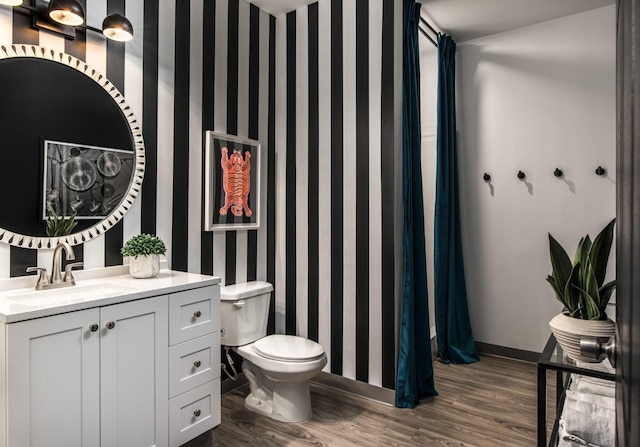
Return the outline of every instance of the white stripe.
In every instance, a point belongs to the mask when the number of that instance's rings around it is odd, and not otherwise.
[[[308,178],[308,161],[309,157],[308,148],[309,116],[308,109],[309,104],[308,91],[308,74],[309,70],[308,61],[308,6],[297,9],[296,16],[296,135],[296,237],[296,300],[297,322],[297,334],[306,338],[308,334],[308,273],[309,269],[308,246],[308,193],[309,189]]]
[[[281,50],[276,52],[276,165],[276,197],[286,198],[286,114],[287,110],[286,103],[287,86],[286,69],[286,18],[283,14],[276,21],[276,48]],[[286,283],[286,207],[278,206],[276,210],[276,239],[275,243],[276,255],[276,289],[275,298],[276,306],[275,333],[285,333]]]
[[[247,1],[241,0],[239,3],[238,68],[238,114],[237,118],[238,128],[238,136],[248,138],[249,116],[249,59],[250,55],[249,51],[250,39],[250,6]],[[244,230],[236,232],[236,247],[232,248],[236,251],[236,283],[247,282],[248,246],[248,231]]]
[[[214,95],[216,107],[214,113],[214,131],[226,133],[227,129],[227,119],[226,115],[227,93],[228,35],[228,2],[224,1],[216,1],[215,34],[215,53],[216,59],[215,63],[214,90]],[[214,255],[213,264],[213,271],[214,275],[220,277],[223,285],[225,284],[226,241],[225,232],[218,231],[213,233],[213,251]]]
[[[319,337],[319,342],[324,348],[327,354],[328,362],[323,370],[329,372],[331,368],[331,227],[331,161],[332,155],[330,150],[331,146],[331,4],[328,0],[318,2],[318,20],[319,84],[318,88],[319,94],[319,142],[320,154],[318,162],[319,244],[319,309],[318,313]]]
[[[382,55],[382,0],[369,0],[369,150],[369,288],[369,383],[376,386],[382,386],[382,354],[381,350],[382,342],[381,338],[382,332],[381,313],[382,299],[381,294],[382,280],[382,235],[381,222],[382,218],[381,158],[381,79]]]
[[[203,33],[204,0],[191,0],[190,5],[190,47],[189,134],[188,216],[188,272],[201,273],[201,262],[200,258],[202,219],[201,215],[202,173],[202,95]]]
[[[88,65],[104,75],[106,75],[106,37],[97,33],[87,32],[86,39],[86,62]],[[100,23],[106,15],[107,8],[106,4],[107,0],[92,0],[89,6],[87,4],[86,15],[86,19],[88,23]],[[142,115],[136,115],[140,119]]]
[[[343,9],[343,143],[343,229],[343,257],[344,261],[343,274],[343,376],[348,378],[355,379],[355,374],[356,304],[355,298],[356,292],[356,165],[357,161],[356,152],[356,99],[355,95],[356,83],[356,65],[355,60],[356,54],[355,35],[356,17],[355,2],[343,2]]]
[[[164,240],[167,246],[166,257],[171,265],[172,208],[173,204],[173,144],[174,112],[175,26],[175,2],[165,1],[159,3],[158,56],[158,102],[157,143],[157,160],[158,164],[157,173],[157,235]]]
[[[106,76],[106,64],[107,58],[106,41],[105,37],[97,33],[87,32],[86,39],[86,64]],[[105,255],[105,236],[103,234],[84,243],[84,253],[83,268],[86,269],[104,267]],[[106,0],[94,0],[87,6],[86,13],[86,17],[87,23],[100,23],[106,15],[107,7]],[[141,119],[140,114],[136,118]]]
[[[46,30],[41,30],[38,32],[39,44],[40,46],[49,49],[61,52],[65,52],[65,37]]]
[[[268,233],[267,210],[267,203],[274,203],[276,198],[267,196],[268,190],[268,128],[269,96],[269,37],[270,15],[260,10],[259,21],[260,30],[259,43],[259,70],[261,74],[259,77],[259,140],[261,144],[260,162],[261,166],[260,179],[261,187],[260,216],[259,214],[260,227],[257,234],[258,250],[257,268],[256,279],[267,281],[267,237]]]
[[[126,5],[126,16],[132,24],[135,34],[135,38],[125,45],[125,88],[123,93],[127,101],[139,123],[141,123],[143,108],[143,66],[142,59],[143,55],[144,27],[143,9],[144,5],[142,0],[133,1],[129,0]],[[142,195],[140,194],[136,199],[133,205],[123,219],[123,241],[126,241],[133,236],[141,232],[141,224],[142,206],[141,208]],[[101,24],[101,20],[95,23]]]
[[[0,44],[11,44],[12,40],[13,20],[12,21],[13,13],[13,8],[0,8]],[[4,277],[1,274],[0,277]],[[9,276],[9,274],[6,275]]]

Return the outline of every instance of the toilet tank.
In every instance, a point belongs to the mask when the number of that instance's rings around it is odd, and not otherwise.
[[[262,281],[252,281],[254,282],[240,283],[220,288],[221,344],[227,346],[240,346],[248,344],[266,336],[271,291],[273,287],[270,283]]]

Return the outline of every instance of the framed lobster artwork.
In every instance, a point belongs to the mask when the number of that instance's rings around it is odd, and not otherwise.
[[[204,220],[204,231],[210,231],[259,228],[260,203],[260,143],[257,141],[206,130],[205,139]]]

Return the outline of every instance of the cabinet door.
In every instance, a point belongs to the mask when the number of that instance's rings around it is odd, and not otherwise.
[[[149,299],[129,302],[111,306],[102,307],[100,311],[101,335],[100,367],[101,371],[101,447],[134,446],[139,447],[166,446],[168,441],[168,304],[166,295]]]
[[[7,397],[8,411],[7,440],[9,446],[52,447],[64,447],[75,446],[94,447],[99,445],[100,422],[99,391],[99,331],[91,332],[91,325],[99,322],[99,309],[91,309],[16,323],[7,325]]]

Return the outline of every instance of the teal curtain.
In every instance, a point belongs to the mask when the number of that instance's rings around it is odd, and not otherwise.
[[[479,360],[471,329],[467,300],[461,241],[457,162],[455,91],[455,58],[456,44],[450,36],[440,34],[438,38],[438,54],[437,153],[434,246],[434,281],[436,324],[438,354],[442,362],[462,364],[475,362]]]
[[[419,89],[420,73],[419,67],[418,28],[420,5],[411,0],[404,0],[403,69],[402,97],[403,103],[403,209],[403,289],[399,352],[396,382],[396,407],[413,408],[421,399],[438,395],[434,385],[432,357],[429,328],[429,314],[427,304],[427,285],[421,161],[420,93]]]

